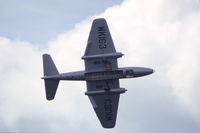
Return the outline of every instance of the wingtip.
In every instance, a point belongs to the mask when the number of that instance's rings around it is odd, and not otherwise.
[[[46,56],[50,56],[50,54],[45,53],[44,52],[43,57]]]
[[[93,20],[93,24],[94,22],[105,21],[106,23],[106,19],[104,18],[97,18]]]
[[[113,124],[105,125],[102,124],[102,127],[106,129],[110,129],[115,127],[115,123],[111,123]]]
[[[52,98],[46,97],[46,100],[51,101],[55,98],[54,97]]]

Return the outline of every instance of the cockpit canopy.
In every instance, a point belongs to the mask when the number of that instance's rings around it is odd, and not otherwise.
[[[132,78],[134,75],[133,69],[129,69],[125,70],[125,72],[126,78]]]

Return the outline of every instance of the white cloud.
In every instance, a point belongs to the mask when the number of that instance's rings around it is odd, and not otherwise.
[[[97,16],[88,19],[76,25],[74,29],[65,33],[60,34],[57,38],[48,42],[49,49],[44,50],[51,54],[60,72],[63,72],[84,69],[84,64],[81,58],[84,52],[91,24],[93,18],[102,17],[106,17],[117,50],[122,52],[126,55],[119,61],[119,66],[130,66],[145,66],[154,68],[156,71],[152,76],[141,78],[121,81],[121,85],[129,90],[121,96],[117,124],[115,128],[108,131],[121,132],[121,131],[142,133],[145,132],[199,132],[200,117],[199,86],[198,81],[200,73],[198,67],[200,63],[199,59],[200,55],[199,37],[200,31],[200,10],[198,1],[179,1],[153,0],[149,1],[145,0],[126,0],[120,6],[116,6],[109,8],[103,13]],[[44,87],[41,79],[42,73],[42,65],[41,54],[44,52],[33,44],[27,42],[13,41],[7,38],[0,37],[0,60],[1,64],[0,69],[1,75],[0,82],[1,86],[0,95],[0,129],[11,131],[73,131],[84,132],[97,131],[101,132],[105,131],[100,125],[91,106],[87,97],[83,95],[86,88],[85,83],[81,82],[61,82],[59,86],[55,100],[51,102],[45,101]]]

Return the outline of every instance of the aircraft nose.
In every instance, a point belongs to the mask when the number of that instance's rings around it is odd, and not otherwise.
[[[134,77],[139,77],[148,75],[154,73],[154,70],[150,68],[139,67],[135,67],[134,70]]]
[[[154,73],[154,70],[150,68],[146,68],[146,70],[147,74],[151,74]]]

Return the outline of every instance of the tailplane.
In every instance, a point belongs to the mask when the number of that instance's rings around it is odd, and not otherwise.
[[[44,75],[43,80],[44,78],[45,86],[46,96],[47,100],[53,100],[55,96],[59,82],[59,79],[48,78],[55,75],[59,75],[59,73],[50,55],[46,54],[44,54],[43,57],[43,65]]]

